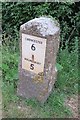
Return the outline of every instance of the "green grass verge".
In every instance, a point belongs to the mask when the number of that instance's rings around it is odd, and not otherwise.
[[[2,66],[3,74],[2,90],[3,94],[3,111],[4,116],[13,118],[20,117],[27,117],[34,118],[32,117],[43,118],[48,118],[52,117],[55,118],[55,117],[59,118],[63,117],[63,118],[72,116],[72,113],[68,106],[67,108],[65,105],[65,103],[66,97],[76,95],[78,90],[78,78],[79,80],[78,73],[78,69],[77,62],[78,58],[77,54],[77,50],[72,51],[74,52],[69,53],[67,49],[65,49],[59,52],[57,60],[58,64],[60,64],[62,67],[58,73],[57,80],[55,84],[55,87],[52,92],[50,96],[47,101],[46,101],[44,105],[41,106],[39,102],[35,100],[28,100],[19,98],[16,94],[16,90],[18,78],[18,68],[19,54],[16,50],[15,52],[16,47],[15,49],[10,48],[10,46],[3,46],[2,52],[3,54],[2,58],[3,60]],[[20,100],[22,104],[21,107],[22,108],[19,108],[20,104]]]

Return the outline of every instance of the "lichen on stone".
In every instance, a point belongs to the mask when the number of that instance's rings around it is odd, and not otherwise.
[[[44,79],[44,75],[43,72],[42,72],[38,73],[38,74],[34,76],[33,81],[35,81],[37,83],[43,83]]]
[[[24,24],[28,27],[36,26],[37,27],[37,31],[38,29],[42,35],[43,36],[49,35],[53,35],[59,30],[59,26],[58,22],[54,19],[50,18],[52,17],[46,17],[48,16],[45,17],[41,16],[43,17],[32,19],[34,20],[31,20]]]

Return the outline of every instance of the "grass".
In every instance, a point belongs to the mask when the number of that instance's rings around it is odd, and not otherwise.
[[[0,70],[0,120],[2,117],[2,93],[1,89],[2,81],[2,71]],[[2,59],[1,48],[1,44],[0,47],[0,67],[1,69],[2,63]]]
[[[17,84],[18,78],[18,68],[19,54],[18,49],[16,50],[17,45],[16,41],[14,40],[12,44],[14,45],[14,46],[10,47],[7,42],[7,44],[3,46],[2,51],[3,56],[2,57],[3,61],[2,65],[3,75],[2,89],[3,95],[3,117],[16,118],[24,117],[35,118],[52,118],[50,117],[57,118],[61,118],[70,117],[72,116],[72,112],[69,107],[65,105],[65,101],[67,97],[70,97],[74,95],[77,95],[78,89],[78,78],[79,80],[78,73],[78,69],[77,62],[78,58],[77,53],[77,49],[75,49],[70,53],[69,53],[67,48],[63,50],[60,49],[59,53],[58,54],[57,63],[59,63],[62,67],[62,68],[58,73],[57,80],[55,84],[55,86],[51,94],[47,100],[44,105],[42,105],[36,100],[29,100],[23,99],[17,96],[16,93]],[[5,40],[8,41],[8,39]]]

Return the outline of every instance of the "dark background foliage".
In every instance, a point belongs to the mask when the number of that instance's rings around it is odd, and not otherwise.
[[[42,3],[44,2],[40,3],[36,2],[31,3],[25,2],[27,3],[23,2],[24,3],[17,2],[19,3],[15,2],[9,2],[11,3],[7,2],[9,3],[3,3],[2,8],[3,8],[2,15],[2,22],[3,22],[2,24],[3,32],[5,31],[7,35],[12,35],[10,36],[16,37],[17,33],[16,35],[16,30],[20,31],[19,30],[20,26],[21,25],[29,20],[34,18],[37,17],[44,15],[51,15],[52,17],[57,19],[57,21],[58,19],[60,24],[61,30],[61,42],[60,46],[63,48],[65,48],[66,41],[68,43],[69,51],[73,50],[72,49],[72,45],[74,45],[75,39],[77,37],[79,37],[80,17],[80,5],[79,1],[77,4],[77,2],[72,4],[68,3],[59,3],[55,2],[51,3]]]

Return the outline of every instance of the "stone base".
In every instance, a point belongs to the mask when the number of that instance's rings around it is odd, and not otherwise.
[[[42,103],[44,103],[46,101],[50,94],[54,85],[57,73],[56,68],[53,72],[53,76],[51,76],[51,80],[48,80],[48,83],[46,79],[44,82],[37,82],[33,80],[33,76],[35,75],[29,76],[31,75],[27,76],[29,75],[27,74],[26,76],[26,72],[23,71],[19,73],[19,78],[20,76],[17,90],[17,95],[18,95],[24,98],[29,99],[35,98]],[[28,74],[29,73],[28,71],[27,71]]]

